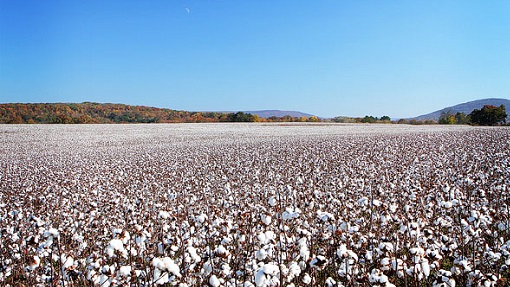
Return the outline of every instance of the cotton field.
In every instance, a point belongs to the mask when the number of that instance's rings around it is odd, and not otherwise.
[[[509,286],[510,260],[510,129],[449,126],[294,124],[163,124],[153,125],[0,125],[0,286],[209,286],[250,287],[287,286]]]

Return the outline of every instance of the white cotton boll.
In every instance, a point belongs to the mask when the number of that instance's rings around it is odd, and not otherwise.
[[[174,262],[171,258],[167,257],[166,257],[161,261],[163,261],[163,265],[166,270],[170,273],[178,277],[181,277],[179,266],[176,264]]]
[[[112,239],[109,243],[110,246],[116,250],[122,250],[124,249],[123,244],[123,242],[121,240],[117,239]]]
[[[119,272],[118,272],[121,277],[126,277],[130,276],[131,272],[131,266],[122,266],[119,268]]]
[[[353,234],[358,232],[359,230],[359,226],[355,225],[353,226],[351,226],[348,231],[350,234]]]
[[[114,251],[115,251],[113,247],[109,246],[107,246],[106,251],[106,252],[109,257],[113,257],[114,253]]]
[[[262,269],[265,274],[272,275],[276,275],[279,271],[279,270],[278,266],[274,264],[268,263],[263,266]]]
[[[33,256],[30,261],[30,265],[26,268],[31,271],[32,271],[36,269],[38,266],[39,268],[40,262],[40,258],[37,256]]]
[[[255,277],[255,283],[257,287],[265,286],[266,282],[266,276],[262,269],[260,269],[260,270],[256,272]]]
[[[49,228],[51,229],[46,230],[43,235],[45,237],[57,237],[59,234],[58,230],[54,228]]]
[[[156,258],[153,258],[152,262],[152,266],[158,269],[163,270],[165,268],[163,264],[163,262],[160,258],[154,257]]]
[[[293,261],[289,266],[289,272],[288,270],[289,278],[291,277],[292,278],[291,280],[295,277],[299,276],[301,272],[301,268],[297,262]]]
[[[274,240],[276,238],[276,234],[272,231],[270,230],[265,232],[266,238],[269,241]]]
[[[202,213],[203,214],[198,215],[200,216],[195,217],[195,221],[201,224],[202,224],[206,221],[207,217],[207,215],[206,215]]]
[[[453,203],[449,201],[443,201],[440,206],[445,209],[449,209],[453,207]]]
[[[373,251],[367,250],[365,254],[365,258],[367,261],[372,262],[373,258]]]
[[[376,199],[375,198],[372,202],[372,204],[377,207],[378,207],[382,205],[382,202]]]
[[[261,249],[256,252],[256,256],[257,260],[261,261],[267,258],[267,252],[263,249]]]
[[[218,256],[226,258],[227,257],[231,254],[230,253],[223,245],[219,245],[216,249],[215,252]]]
[[[388,277],[386,275],[382,274],[381,274],[379,278],[379,283],[384,283],[388,282]]]
[[[319,210],[317,212],[317,216],[324,222],[329,221],[327,220],[332,220],[334,221],[335,219],[333,214],[327,212],[323,212]]]
[[[209,261],[206,261],[203,265],[201,271],[202,275],[205,277],[206,277],[211,273],[213,269],[212,266]]]
[[[122,253],[124,257],[127,257],[127,253],[125,249],[124,250],[123,242],[119,239],[112,239],[109,243],[106,249],[106,251],[109,257],[113,257],[114,253],[115,249],[116,250]]]
[[[421,263],[421,268],[423,272],[423,274],[426,278],[427,277],[430,275],[430,267],[429,263],[427,259],[422,259],[420,265]]]
[[[305,245],[301,246],[300,247],[300,251],[299,249],[300,255],[300,256],[304,261],[308,261],[308,260],[310,257],[310,252],[307,246]]]
[[[265,233],[260,233],[257,235],[257,239],[258,239],[260,244],[265,245],[268,240]]]
[[[372,274],[374,273],[370,274],[369,278],[369,282],[374,283],[379,282],[379,280],[380,276],[377,274]]]
[[[267,225],[270,225],[271,223],[272,218],[271,217],[270,215],[262,214],[261,217],[262,222]]]
[[[212,275],[209,280],[209,284],[213,287],[217,287],[221,285],[221,284],[220,280],[215,276],[217,275]]]
[[[276,198],[273,196],[272,195],[269,199],[269,205],[273,207],[276,206],[277,202]]]
[[[362,197],[362,198],[357,201],[359,202],[357,202],[360,207],[364,207],[364,206],[368,205],[369,199],[366,197]]]
[[[192,261],[196,263],[200,262],[201,261],[201,257],[197,254],[197,252],[196,248],[192,247],[193,246],[189,246],[188,245],[187,250],[190,256]]]
[[[302,279],[302,282],[307,285],[311,283],[312,280],[309,274],[307,273],[305,273]]]
[[[334,287],[336,285],[336,281],[330,277],[328,277],[325,282],[325,283],[327,286],[328,287]]]
[[[111,281],[112,281],[107,275],[103,274],[102,274],[99,279],[99,285],[102,287],[109,287],[111,285]]]
[[[252,282],[248,281],[246,281],[243,283],[243,287],[255,287],[255,286]]]
[[[155,284],[162,285],[168,282],[169,282],[169,280],[168,273],[166,272],[161,271],[160,269],[156,268],[154,271],[153,277],[153,281]]]
[[[62,269],[66,269],[74,265],[74,260],[73,258],[69,256],[70,257],[65,258],[63,261]]]
[[[159,210],[158,216],[163,219],[168,219],[170,217],[170,213],[166,211],[162,211],[164,210],[160,211]]]

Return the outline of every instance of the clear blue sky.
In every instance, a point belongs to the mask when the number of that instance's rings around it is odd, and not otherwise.
[[[224,111],[270,109],[297,110],[325,117],[371,115],[376,116],[411,117],[463,102],[487,97],[510,98],[510,1],[445,1],[441,0],[391,1],[336,0],[326,1],[294,0],[290,1],[228,1],[156,0],[146,1],[0,0],[0,102],[75,102],[92,101],[154,106],[193,111],[208,110]]]

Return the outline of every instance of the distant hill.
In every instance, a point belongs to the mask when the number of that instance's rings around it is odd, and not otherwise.
[[[491,105],[496,106],[505,105],[508,114],[507,123],[510,119],[510,100],[507,99],[490,98],[484,99],[472,101],[445,108],[423,115],[418,116],[412,119],[420,121],[431,120],[438,121],[440,116],[444,112],[449,113],[447,112],[454,113],[461,112],[467,115],[475,109],[481,109],[485,105]]]
[[[314,116],[313,115],[296,111],[292,111],[272,110],[258,110],[256,111],[242,111],[245,113],[256,114],[260,117],[264,118],[275,117],[281,118],[287,115],[292,117],[296,117],[298,118],[303,116],[308,117]]]

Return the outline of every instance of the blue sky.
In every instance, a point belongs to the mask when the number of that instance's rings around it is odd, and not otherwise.
[[[395,118],[416,116],[448,106],[481,98],[510,98],[510,1],[365,1],[361,0],[309,1],[212,1],[173,0],[131,1],[60,1],[0,0],[0,102],[78,102],[89,101],[123,103],[195,111],[225,111],[271,109],[297,110],[325,117],[343,116],[388,115]]]

